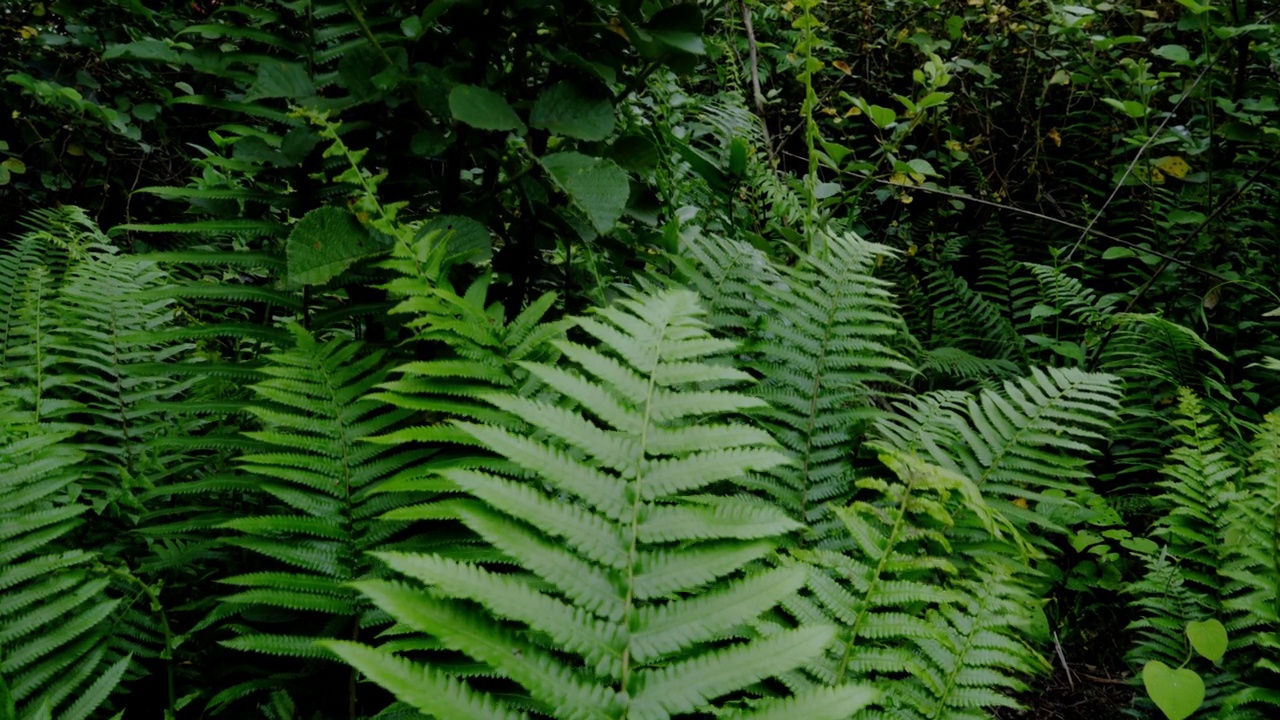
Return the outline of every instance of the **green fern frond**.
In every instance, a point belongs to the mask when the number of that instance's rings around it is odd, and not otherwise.
[[[1241,669],[1244,687],[1236,691],[1226,703],[1228,707],[1248,707],[1264,714],[1276,713],[1280,706],[1280,415],[1273,413],[1265,419],[1254,441],[1254,453],[1250,460],[1248,473],[1240,483],[1240,491],[1226,511],[1229,528],[1226,539],[1233,555],[1221,568],[1220,574],[1226,581],[1221,593],[1223,609],[1228,615],[1226,623],[1232,642],[1229,651]]]
[[[972,481],[907,455],[887,451],[880,458],[898,477],[897,482],[865,477],[857,483],[868,498],[835,511],[852,541],[852,551],[841,553],[825,550],[793,551],[794,556],[815,566],[804,593],[784,601],[784,607],[797,623],[822,618],[838,625],[840,642],[820,660],[803,668],[809,679],[791,677],[789,685],[828,684],[906,675],[907,679],[885,684],[887,708],[900,717],[949,717],[944,708],[963,705],[966,694],[1021,687],[1016,677],[1040,666],[1037,656],[1016,639],[1030,618],[1022,604],[1029,598],[1026,588],[1012,581],[1004,566],[983,565],[971,581],[953,582],[959,574],[946,533],[960,515],[970,515],[996,539],[1008,529],[1004,521],[989,509]]]
[[[1087,490],[1085,483],[1090,477],[1088,455],[1094,455],[1116,413],[1121,391],[1115,377],[1068,368],[1033,369],[1030,376],[1004,382],[1002,391],[984,390],[975,395],[960,393],[931,393],[899,405],[900,415],[877,421],[877,433],[893,447],[922,453],[934,463],[972,479],[1000,512],[1010,517],[1021,530],[1035,523],[1049,529],[1064,530],[1044,516],[1012,502],[1019,497],[1028,504],[1048,500],[1047,490],[1061,490],[1070,498]]]
[[[763,252],[745,242],[692,230],[682,235],[680,251],[672,259],[685,281],[700,295],[708,310],[707,322],[714,329],[725,331],[754,329],[759,326],[768,310],[764,297],[785,287],[782,275]]]
[[[568,363],[554,366],[525,361],[520,367],[561,394],[560,402],[497,390],[488,397],[495,406],[522,417],[533,430],[517,433],[504,427],[459,423],[459,427],[519,469],[512,475],[472,470],[441,470],[441,474],[473,498],[452,508],[461,521],[525,571],[499,573],[477,562],[420,554],[378,553],[395,570],[437,589],[431,594],[400,583],[361,581],[358,588],[398,621],[435,637],[512,679],[556,717],[673,717],[698,711],[717,699],[807,662],[823,651],[832,631],[820,624],[748,642],[725,642],[720,639],[793,591],[804,577],[793,568],[754,576],[743,571],[777,546],[779,532],[798,527],[779,511],[760,504],[755,515],[764,525],[751,539],[702,510],[721,504],[717,497],[691,495],[713,484],[740,482],[744,476],[788,461],[769,437],[726,420],[725,414],[760,405],[761,401],[727,389],[749,377],[714,360],[734,347],[707,334],[695,296],[684,290],[627,299],[577,323],[595,345],[556,342]],[[519,713],[477,689],[384,651],[345,642],[328,646],[412,706],[439,717],[521,717]],[[710,425],[719,429],[696,448],[680,439],[680,432]],[[870,696],[846,695],[845,715],[855,712]],[[560,652],[548,652],[540,638],[551,638]],[[674,542],[671,533],[676,526],[687,526]],[[517,479],[530,472],[539,483]]]
[[[223,644],[230,648],[304,660],[333,659],[314,640],[351,635],[366,608],[347,583],[374,573],[365,551],[389,546],[408,523],[378,519],[388,510],[407,502],[404,495],[375,495],[378,486],[426,457],[422,452],[367,443],[366,439],[396,428],[410,414],[363,398],[385,376],[383,351],[369,351],[363,344],[335,339],[322,343],[295,325],[296,347],[270,355],[261,371],[264,379],[252,387],[259,401],[247,409],[262,421],[264,429],[245,433],[257,446],[238,458],[243,471],[256,479],[255,489],[269,500],[220,526],[233,534],[224,541],[265,559],[271,569],[224,578],[221,582],[237,586],[240,591],[221,598],[223,606],[251,617],[271,617],[272,611],[292,619],[283,633],[257,624],[244,627]]]
[[[243,219],[207,219],[196,221],[181,223],[140,224],[136,223],[123,224],[111,228],[111,235],[129,232],[200,234],[221,234],[277,236],[285,234],[287,228],[280,223],[272,221]]]
[[[921,283],[924,298],[913,301],[920,307],[927,308],[923,317],[918,318],[912,328],[926,348],[955,347],[980,357],[1024,363],[1027,356],[1026,343],[1011,321],[994,302],[971,288],[965,279],[955,274],[948,265],[940,265],[930,271]]]
[[[760,479],[761,488],[797,520],[811,527],[813,542],[829,540],[840,524],[827,514],[826,506],[847,504],[853,487],[852,471],[847,459],[864,427],[879,414],[870,402],[873,386],[889,384],[913,371],[892,346],[905,329],[897,315],[888,285],[869,274],[885,250],[850,236],[828,238],[825,257],[807,256],[796,268],[786,270],[784,287],[768,299],[769,312],[759,337],[759,371],[764,378],[757,393],[771,405],[763,414],[771,431],[794,456],[794,462]]]
[[[107,594],[108,580],[89,573],[96,556],[70,548],[65,541],[88,506],[73,501],[69,488],[80,479],[76,467],[84,456],[65,444],[68,435],[14,426],[0,419],[0,688],[0,711],[11,702],[19,717],[32,717],[45,705],[59,716],[81,720],[106,703],[131,661],[109,653],[111,617],[120,603]]]

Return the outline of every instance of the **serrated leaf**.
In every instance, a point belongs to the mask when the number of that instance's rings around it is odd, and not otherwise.
[[[245,96],[246,101],[274,98],[296,100],[314,96],[315,88],[305,68],[302,64],[274,60],[261,63],[256,81]]]
[[[515,131],[521,134],[527,129],[514,110],[502,96],[488,89],[467,85],[457,85],[449,94],[448,102],[450,111],[455,120],[478,129],[494,131]]]
[[[543,166],[576,206],[585,213],[599,234],[609,234],[625,209],[630,192],[630,187],[627,174],[611,160],[591,157],[575,152],[561,152],[540,159]]]
[[[612,134],[615,122],[613,105],[603,93],[593,93],[576,82],[563,81],[552,86],[541,94],[531,110],[530,125],[536,128],[544,129],[554,134],[589,141],[602,141]]]
[[[424,224],[417,235],[419,239],[432,232],[440,233],[439,240],[447,243],[444,262],[448,265],[463,263],[480,264],[492,258],[492,236],[488,228],[473,218],[453,215],[440,215]]]
[[[286,244],[287,280],[292,285],[323,285],[341,273],[355,261],[379,252],[379,246],[351,212],[339,207],[327,206],[308,212],[290,234]]]
[[[163,41],[154,39],[146,39],[128,43],[109,43],[101,56],[102,60],[123,59],[158,61],[176,63],[180,61],[178,53],[171,47]]]

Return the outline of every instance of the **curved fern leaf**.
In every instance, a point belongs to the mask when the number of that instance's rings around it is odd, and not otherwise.
[[[437,590],[430,594],[396,583],[363,581],[358,588],[397,621],[431,635],[509,677],[558,718],[631,717],[657,720],[698,711],[721,697],[805,663],[822,652],[832,632],[821,624],[753,641],[724,644],[717,639],[792,592],[801,576],[790,569],[752,578],[743,571],[778,544],[777,533],[750,540],[718,523],[708,523],[677,543],[643,529],[645,524],[703,523],[709,516],[688,511],[692,491],[720,482],[739,483],[746,473],[765,470],[787,461],[774,442],[747,427],[724,421],[724,413],[761,405],[760,401],[727,389],[747,376],[713,360],[734,347],[706,333],[695,297],[685,290],[627,299],[578,323],[595,344],[556,343],[575,369],[525,362],[524,370],[562,393],[558,402],[496,391],[487,397],[495,406],[520,415],[534,430],[518,434],[505,427],[458,423],[460,428],[522,470],[514,474],[455,469],[440,472],[474,499],[453,508],[462,522],[524,570],[504,574],[472,561],[399,553],[378,554],[387,564]],[[402,701],[439,716],[446,700],[405,689],[401,678],[430,674],[386,652],[331,642],[329,647],[386,684]],[[721,429],[697,449],[672,441],[681,431],[711,423]],[[468,708],[495,701],[469,686],[449,686]],[[699,496],[692,508],[716,506],[716,497]],[[775,509],[773,528],[795,528]],[[561,652],[549,653],[540,637],[553,638]],[[843,697],[851,714],[862,694]],[[527,472],[537,476],[536,485],[517,480]],[[723,590],[691,596],[714,583]],[[541,494],[547,501],[520,502]]]

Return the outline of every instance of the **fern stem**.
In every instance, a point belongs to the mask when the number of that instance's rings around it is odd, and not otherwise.
[[[915,471],[909,471],[908,476],[893,527],[887,538],[872,579],[864,596],[864,605],[850,629],[834,684],[839,685],[844,683],[848,668],[862,623],[869,614],[872,606],[871,599],[877,590],[885,572],[885,568],[896,546],[907,516],[907,507],[917,478]]]
[[[634,606],[635,569],[637,561],[638,551],[639,518],[642,507],[643,464],[648,446],[648,435],[652,420],[652,413],[655,392],[657,388],[656,372],[664,339],[668,328],[664,326],[654,345],[651,370],[649,374],[643,420],[635,468],[636,476],[633,494],[629,532],[629,539],[627,573],[627,584],[621,626],[628,631],[628,641],[622,652],[620,678],[620,690],[624,693],[630,694],[629,681],[631,654],[630,630]]]
[[[139,587],[142,593],[147,597],[150,609],[155,612],[160,622],[164,639],[164,647],[161,657],[165,663],[167,702],[167,718],[177,717],[175,676],[173,664],[173,636],[167,615],[157,593],[148,584],[126,569],[106,566],[102,566],[109,574],[117,576]]]

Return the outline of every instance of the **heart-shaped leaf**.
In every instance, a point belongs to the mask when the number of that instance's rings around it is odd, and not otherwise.
[[[277,98],[296,100],[312,97],[315,93],[315,88],[307,70],[302,64],[272,60],[260,64],[256,81],[245,96],[246,101],[254,101],[262,99]]]
[[[1202,679],[1193,671],[1181,668],[1173,670],[1160,661],[1152,661],[1145,664],[1142,672],[1143,682],[1149,696],[1169,720],[1184,720],[1197,710],[1204,700],[1205,688]]]
[[[1186,627],[1186,633],[1192,646],[1199,654],[1215,663],[1221,660],[1225,653],[1228,643],[1228,638],[1226,630],[1222,623],[1214,618],[1203,621],[1189,622]]]

